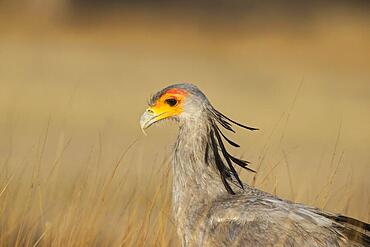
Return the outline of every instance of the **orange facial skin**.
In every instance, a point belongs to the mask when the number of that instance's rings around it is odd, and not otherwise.
[[[155,105],[148,108],[147,111],[151,112],[156,116],[155,119],[156,122],[164,119],[170,117],[176,116],[182,113],[183,111],[183,105],[185,98],[186,97],[188,93],[185,91],[181,89],[171,89],[166,92],[156,101]]]

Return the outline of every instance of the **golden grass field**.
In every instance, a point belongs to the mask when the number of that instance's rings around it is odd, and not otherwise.
[[[285,198],[370,222],[370,17],[340,10],[332,13],[320,13],[303,26],[277,22],[256,27],[242,20],[236,25],[227,26],[179,18],[175,22],[159,16],[128,14],[123,19],[111,17],[101,22],[70,24],[47,22],[41,18],[10,19],[5,15],[1,18],[0,34],[0,246],[178,246],[176,232],[171,213],[171,172],[170,159],[171,147],[176,135],[176,125],[171,123],[149,129],[148,137],[143,136],[139,128],[138,119],[146,107],[146,101],[152,93],[173,82],[193,82],[203,90],[217,109],[234,119],[262,129],[253,133],[240,130],[236,135],[230,135],[243,146],[231,152],[252,162],[256,174],[241,172],[244,180],[257,187]]]

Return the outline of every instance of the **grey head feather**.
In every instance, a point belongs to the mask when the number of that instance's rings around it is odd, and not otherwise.
[[[164,94],[169,90],[174,89],[182,89],[189,93],[190,95],[195,96],[204,100],[206,100],[208,101],[207,97],[200,91],[198,87],[193,84],[187,83],[178,83],[180,84],[176,84],[170,85],[159,91],[151,96],[149,102],[148,102],[150,106],[154,105],[157,100]]]

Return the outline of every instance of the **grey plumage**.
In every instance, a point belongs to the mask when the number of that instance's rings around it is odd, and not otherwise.
[[[240,146],[229,139],[221,132],[220,127],[233,131],[233,124],[252,130],[256,129],[237,123],[214,109],[204,94],[195,86],[191,84],[177,84],[168,87],[153,95],[149,101],[149,106],[154,107],[157,101],[167,92],[172,89],[179,89],[185,91],[187,95],[182,103],[183,110],[181,114],[170,116],[179,123],[179,133],[174,147],[173,158],[173,211],[177,226],[179,236],[183,246],[332,246],[370,246],[369,225],[351,218],[326,212],[319,209],[287,201],[242,183],[234,167],[236,165],[248,169],[248,162],[240,160],[230,155],[226,149],[223,140],[236,147]],[[141,122],[143,129],[153,124],[153,117],[150,118],[151,123],[147,125],[147,115]]]

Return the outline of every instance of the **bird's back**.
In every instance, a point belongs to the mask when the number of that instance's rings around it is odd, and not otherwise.
[[[351,227],[349,223],[344,223],[344,218],[358,222],[358,221],[342,216],[342,222],[335,220],[337,215],[324,212],[318,209],[299,204],[289,202],[252,188],[247,188],[246,192],[242,192],[231,196],[226,194],[217,198],[209,204],[205,213],[203,209],[203,213],[197,232],[189,245],[200,246],[296,246],[370,246],[370,237],[364,232],[355,230],[356,226]]]

